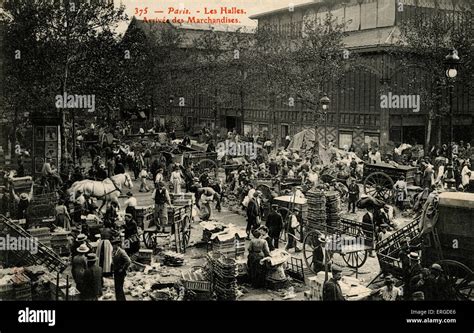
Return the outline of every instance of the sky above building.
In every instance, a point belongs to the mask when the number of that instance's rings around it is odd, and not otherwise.
[[[257,21],[249,19],[249,16],[268,11],[280,8],[288,7],[292,4],[296,5],[309,2],[311,0],[121,0],[127,9],[127,14],[131,17],[134,15],[139,18],[140,9],[144,10],[148,6],[148,13],[147,18],[161,17],[165,16],[175,16],[172,14],[168,14],[168,8],[172,7],[177,9],[182,8],[188,9],[194,13],[198,10],[205,17],[204,8],[213,9],[218,9],[221,7],[237,7],[246,11],[246,15],[237,15],[241,21],[240,25],[252,27],[257,26]],[[164,11],[160,14],[154,12],[156,11]]]

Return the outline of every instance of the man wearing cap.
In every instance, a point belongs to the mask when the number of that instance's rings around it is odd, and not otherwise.
[[[89,253],[87,256],[87,268],[84,273],[82,290],[81,295],[81,300],[92,301],[97,301],[102,294],[102,272],[101,268],[97,264],[97,256],[93,253]]]
[[[168,207],[172,207],[170,196],[168,191],[165,186],[164,182],[158,182],[155,189],[152,194],[152,198],[155,204],[154,223],[158,228],[166,226],[168,223]]]
[[[349,192],[348,201],[348,213],[351,212],[351,206],[352,208],[352,213],[355,214],[356,212],[356,202],[358,201],[360,193],[360,189],[356,182],[355,178],[351,178],[350,183],[348,187]]]
[[[84,274],[87,268],[87,263],[86,254],[90,251],[86,244],[81,244],[76,250],[77,254],[78,255],[74,256],[71,264],[72,267],[71,270],[74,281],[76,285],[77,290],[82,293]]]
[[[140,248],[140,241],[138,233],[138,228],[136,222],[133,218],[132,214],[126,212],[125,217],[125,221],[124,234],[126,245],[125,249],[128,255],[132,255],[138,252]]]
[[[160,182],[163,182],[164,180],[163,172],[163,168],[161,167],[159,167],[157,171],[157,173],[154,180],[156,185],[157,184]]]
[[[333,264],[331,267],[332,273],[332,278],[325,282],[324,281],[322,297],[323,301],[345,301],[341,288],[338,281],[340,281],[342,277],[342,269],[337,265]]]
[[[127,194],[128,199],[124,202],[125,210],[125,212],[131,214],[134,220],[138,219],[137,218],[136,214],[137,200],[133,195],[133,193],[129,191]]]
[[[387,274],[384,278],[384,281],[385,285],[381,288],[377,290],[374,291],[373,294],[378,294],[383,301],[392,301],[401,300],[402,292],[401,294],[401,289],[394,286],[394,282],[395,282],[393,277],[391,274]]]
[[[261,213],[262,213],[260,204],[258,199],[260,195],[259,192],[262,193],[259,191],[255,191],[252,198],[250,200],[247,207],[247,225],[246,229],[247,235],[247,239],[250,239],[250,235],[251,231],[257,228],[260,224],[261,217]]]
[[[283,228],[283,219],[281,215],[278,211],[278,205],[272,205],[271,208],[272,208],[270,212],[267,217],[266,224],[266,225],[268,229],[268,234],[272,242],[272,246],[276,249],[278,248],[280,235]]]
[[[450,300],[449,289],[446,276],[442,267],[439,264],[435,263],[430,267],[430,274],[426,280],[426,287],[431,297],[427,300],[442,301]]]
[[[112,242],[113,250],[113,254],[112,263],[114,275],[114,284],[116,299],[118,301],[124,301],[126,300],[123,288],[124,282],[127,272],[127,270],[131,264],[131,259],[124,250],[120,247],[121,241],[120,239],[114,239]]]

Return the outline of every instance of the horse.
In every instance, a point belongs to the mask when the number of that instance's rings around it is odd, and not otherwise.
[[[95,198],[103,200],[103,204],[99,209],[99,212],[105,204],[109,205],[111,202],[115,202],[119,205],[118,198],[122,190],[123,185],[131,190],[133,187],[133,183],[131,177],[127,173],[123,173],[107,178],[102,181],[85,180],[74,182],[68,192],[73,200],[75,199],[78,191]]]

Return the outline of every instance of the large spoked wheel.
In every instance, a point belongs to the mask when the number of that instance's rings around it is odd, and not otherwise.
[[[382,172],[376,172],[368,175],[364,181],[364,189],[365,193],[375,198],[377,198],[387,202],[391,200],[394,194],[393,189],[394,184],[391,178],[386,174]]]
[[[320,267],[324,266],[324,262],[318,262],[315,258],[314,254],[316,249],[320,244],[318,240],[319,236],[323,233],[315,230],[308,233],[305,238],[303,244],[303,255],[305,263],[308,269],[310,269],[313,273],[317,273],[315,267],[319,266]]]
[[[156,241],[155,237],[154,232],[148,231],[144,231],[143,234],[143,241],[145,245],[148,249],[154,249],[156,246]]]
[[[473,300],[474,296],[474,272],[470,268],[463,264],[457,261],[451,260],[442,260],[437,262],[443,269],[446,275],[449,290],[449,294],[452,300]]]
[[[367,259],[368,255],[367,252],[369,251],[363,250],[365,251],[361,251],[353,252],[345,254],[341,254],[342,257],[347,266],[354,269],[358,269],[364,265]]]
[[[182,233],[183,249],[185,250],[189,244],[191,232],[191,220],[189,216],[187,215],[186,215],[183,220],[182,225]]]

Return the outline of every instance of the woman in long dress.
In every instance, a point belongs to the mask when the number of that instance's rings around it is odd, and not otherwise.
[[[250,241],[248,259],[247,263],[249,272],[251,283],[254,288],[261,288],[265,286],[266,271],[265,266],[260,262],[264,258],[270,256],[270,253],[267,241],[260,236],[262,236],[260,232],[254,229],[253,234],[255,238]]]
[[[181,184],[184,183],[179,167],[177,165],[173,167],[173,172],[172,172],[170,177],[170,181],[173,185],[173,193],[181,193]]]
[[[471,172],[470,167],[470,162],[468,161],[467,160],[464,164],[464,165],[461,172],[461,177],[462,185],[465,191],[468,190],[469,185],[470,181]]]

